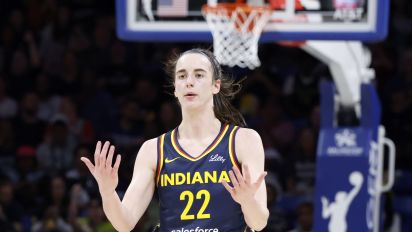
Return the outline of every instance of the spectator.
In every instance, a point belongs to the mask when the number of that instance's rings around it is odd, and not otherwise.
[[[18,148],[16,154],[16,165],[17,177],[16,192],[15,196],[17,200],[26,210],[28,214],[27,216],[31,219],[31,215],[37,215],[43,206],[39,205],[39,189],[38,182],[43,178],[45,173],[42,172],[37,169],[36,154],[35,148],[28,146],[23,145]]]
[[[21,145],[23,146],[18,147],[16,153],[16,170],[19,176],[19,183],[24,182],[26,181],[32,183],[36,183],[43,177],[44,173],[38,170],[37,167],[36,153],[36,149],[30,146],[26,145]]]
[[[29,62],[29,58],[25,51],[21,48],[17,49],[19,50],[14,50],[11,55],[9,67],[10,85],[10,88],[13,89],[12,96],[19,99],[24,96],[27,92],[31,90],[31,88],[34,84],[33,78],[31,78],[34,72]]]
[[[280,184],[276,175],[272,173],[268,173],[266,177],[267,191],[267,195],[268,199],[267,200],[269,212],[269,216],[268,223],[263,232],[284,232],[289,228],[287,216],[285,212],[278,206],[278,199],[282,197],[282,189]]]
[[[12,222],[8,220],[7,216],[5,214],[2,206],[0,204],[0,230],[6,232],[14,232],[16,231]]]
[[[0,76],[0,118],[11,118],[15,117],[17,113],[18,107],[16,100],[11,97],[8,95],[8,91],[6,83],[1,75]]]
[[[0,118],[0,160],[3,160],[4,158],[8,159],[13,156],[14,152],[16,148],[15,131],[13,127],[13,124],[8,120],[1,120]]]
[[[74,150],[76,146],[76,142],[74,138],[70,133],[67,124],[67,120],[64,118],[55,118],[50,126],[50,133],[45,140],[37,149],[37,157],[40,169],[47,172],[52,174],[61,173],[67,171],[73,164]]]
[[[66,172],[66,179],[69,185],[80,184],[82,188],[87,190],[87,193],[91,196],[98,196],[98,187],[92,176],[89,175],[87,168],[80,159],[82,156],[86,156],[91,157],[93,154],[93,152],[89,146],[85,144],[81,144],[75,149],[74,163],[73,167]]]
[[[39,98],[39,106],[38,115],[37,113],[38,118],[46,122],[49,122],[58,111],[59,106],[61,101],[61,97],[58,95],[53,94],[50,84],[50,80],[48,76],[47,75],[43,73],[39,73],[36,77],[34,89],[36,93]]]
[[[75,225],[76,231],[83,232],[114,232],[115,230],[110,223],[106,218],[104,214],[103,209],[99,201],[95,199],[93,199],[89,204],[89,206],[87,212],[86,217],[82,217],[78,219]]]
[[[107,138],[114,127],[116,123],[116,116],[118,113],[118,107],[111,94],[104,89],[104,85],[101,80],[97,79],[95,71],[92,69],[87,68],[82,71],[81,80],[81,92],[78,97],[79,97],[77,102],[81,104],[80,107],[80,115],[85,119],[91,122],[95,132],[97,138]]]
[[[146,78],[139,78],[141,79],[137,79],[133,86],[133,88],[130,93],[130,98],[136,101],[142,108],[145,112],[148,118],[149,117],[156,114],[155,113],[159,105],[158,93],[158,89],[156,85],[152,79]]]
[[[39,101],[37,94],[30,92],[26,92],[24,96],[20,103],[20,110],[19,114],[14,123],[14,127],[16,134],[16,146],[25,145],[29,145],[33,147],[37,147],[42,141],[44,136],[46,126],[45,122],[41,120],[37,117],[38,113],[38,109]]]
[[[159,119],[160,123],[160,129],[162,133],[166,133],[165,132],[173,129],[177,126],[180,119],[180,110],[177,105],[177,103],[170,101],[166,101],[161,104],[158,114]]]
[[[260,99],[255,95],[252,93],[246,93],[241,96],[240,101],[240,110],[246,121],[248,125],[253,126],[254,126],[258,123],[256,121],[252,121],[258,119],[258,115],[261,105]]]
[[[118,148],[118,152],[127,154],[131,151],[135,151],[137,145],[143,143],[143,131],[145,120],[145,115],[139,104],[135,101],[131,100],[128,100],[122,104],[121,109],[121,113],[120,118],[117,125],[115,129],[111,134],[114,142]]]
[[[0,180],[0,218],[2,217],[12,224],[14,231],[20,231],[22,227],[21,222],[23,215],[23,210],[21,206],[18,202],[14,200],[14,191],[15,193],[14,187],[11,181],[6,177],[2,177]]]
[[[77,219],[80,215],[84,215],[87,206],[90,201],[90,199],[89,195],[85,189],[80,185],[82,184],[73,184],[70,190],[70,200],[68,208],[68,215],[67,219],[68,221],[71,225],[75,224]]]
[[[58,217],[61,217],[65,222],[69,217],[70,213],[69,209],[70,201],[70,195],[68,192],[68,187],[66,183],[66,178],[65,180],[64,176],[57,175],[53,176],[49,176],[43,180],[44,188],[40,193],[41,197],[40,202],[44,205],[55,207]],[[46,216],[48,209],[43,207],[43,217]]]
[[[313,193],[315,180],[316,170],[316,137],[314,133],[311,128],[303,128],[300,133],[298,140],[298,144],[290,156],[288,162],[289,166],[286,171],[287,185],[287,192],[291,194],[297,194],[310,195]]]
[[[297,223],[296,228],[288,232],[312,232],[313,230],[313,204],[310,202],[302,202],[298,207],[296,212],[297,216]]]
[[[269,99],[263,106],[261,110],[261,120],[257,126],[259,128],[259,132],[262,132],[265,139],[267,139],[262,142],[268,147],[274,148],[281,154],[287,154],[290,149],[295,137],[295,128],[291,121],[288,119],[286,114],[282,106],[277,100],[273,99]]]
[[[100,16],[95,19],[95,24],[93,28],[92,27],[93,32],[92,36],[93,40],[92,41],[92,45],[89,59],[89,63],[92,63],[92,67],[97,70],[102,67],[107,67],[110,62],[110,47],[112,43],[113,39],[112,35],[112,29],[109,25],[108,17]]]
[[[78,62],[78,58],[74,52],[72,51],[65,51],[65,53],[63,57],[63,68],[62,72],[56,80],[56,87],[57,91],[63,95],[73,95],[79,92],[80,83],[79,79],[80,73],[80,68]]]
[[[94,130],[90,121],[80,117],[78,114],[78,107],[73,100],[69,97],[63,97],[60,104],[59,111],[60,114],[67,119],[68,128],[70,133],[75,137],[78,143],[89,143],[95,140]]]
[[[46,210],[44,212],[42,219],[34,224],[32,228],[32,232],[57,232],[55,231],[62,232],[72,232],[73,230],[71,226],[66,222],[63,219],[59,214],[59,210],[56,206],[50,205],[52,206],[47,206]]]
[[[390,95],[388,108],[383,113],[382,119],[383,123],[387,128],[387,136],[397,142],[396,144],[397,146],[397,167],[409,169],[412,167],[411,164],[412,159],[411,155],[412,147],[409,139],[412,134],[412,124],[410,120],[412,116],[412,103],[411,99],[408,95],[408,90],[404,85],[400,85],[392,91]]]
[[[111,46],[110,51],[110,56],[109,65],[104,67],[101,72],[101,76],[105,79],[107,83],[108,89],[114,96],[119,97],[125,96],[123,94],[131,89],[132,80],[131,69],[128,63],[127,49],[126,44],[116,39]]]

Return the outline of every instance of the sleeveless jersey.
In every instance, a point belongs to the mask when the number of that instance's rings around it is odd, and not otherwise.
[[[177,128],[165,134],[161,135],[158,139],[158,157],[156,177],[156,181],[160,206],[160,232],[239,232],[248,231],[240,205],[233,200],[230,194],[224,187],[221,182],[225,180],[230,183],[229,171],[236,165],[240,169],[238,161],[234,152],[235,145],[234,141],[235,135],[239,127],[235,126],[222,124],[219,134],[200,156],[195,158],[186,152],[179,144],[177,138],[178,131]]]

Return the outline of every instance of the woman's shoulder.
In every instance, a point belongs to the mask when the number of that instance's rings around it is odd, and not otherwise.
[[[158,143],[161,138],[166,136],[171,133],[174,129],[171,130],[161,134],[154,138],[148,139],[143,143],[142,147],[144,146],[148,148],[156,148],[158,145]]]
[[[260,159],[256,159],[257,155],[263,156],[263,146],[261,138],[257,131],[251,128],[239,127],[239,128],[236,135],[235,142],[235,146],[237,157],[240,163],[249,162],[254,162]],[[253,156],[249,155],[251,154],[255,154]],[[250,160],[253,159],[253,161]]]
[[[239,126],[238,129],[237,134],[236,136],[238,140],[260,140],[260,136],[258,132],[255,130],[251,128],[248,128]]]
[[[143,142],[142,146],[141,146],[140,150],[147,151],[153,151],[153,149],[157,148],[158,141],[158,137],[150,139],[149,139]]]

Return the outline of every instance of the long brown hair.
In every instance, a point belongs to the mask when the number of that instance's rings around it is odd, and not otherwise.
[[[199,48],[195,48],[184,52],[180,54],[175,54],[167,61],[165,65],[167,74],[171,77],[171,81],[170,85],[174,87],[175,74],[175,70],[177,62],[181,56],[185,54],[192,53],[196,53],[201,54],[207,57],[211,64],[213,71],[213,80],[221,80],[220,91],[213,96],[214,108],[213,106],[214,113],[217,119],[223,123],[236,125],[241,126],[246,126],[246,122],[241,114],[231,103],[231,101],[238,92],[240,91],[241,87],[240,83],[235,81],[231,78],[223,73],[222,68],[213,54],[213,53],[208,50]]]

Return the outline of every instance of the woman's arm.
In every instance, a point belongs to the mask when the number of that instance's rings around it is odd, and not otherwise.
[[[225,182],[223,183],[226,188],[231,194],[233,199],[241,205],[242,210],[246,222],[249,227],[255,230],[260,231],[266,226],[269,215],[269,212],[267,208],[267,201],[266,188],[264,178],[266,176],[266,172],[264,172],[264,152],[262,142],[260,137],[256,131],[249,129],[241,128],[237,133],[235,141],[235,148],[237,157],[242,166],[242,174],[236,166],[229,173],[233,187],[231,187]]]
[[[152,198],[155,185],[154,181],[157,158],[156,154],[157,150],[155,138],[144,143],[138,153],[135,163],[133,177],[122,201],[120,199],[115,190],[118,183],[118,170],[120,163],[120,155],[117,155],[115,164],[111,166],[114,153],[114,148],[108,141],[102,146],[101,142],[97,143],[94,157],[95,161],[94,166],[89,159],[82,157],[82,160],[87,166],[99,185],[99,190],[102,197],[104,211],[107,217],[117,231],[131,231],[134,227],[145,211]]]

